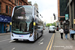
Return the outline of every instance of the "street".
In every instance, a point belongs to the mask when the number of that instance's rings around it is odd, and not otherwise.
[[[47,27],[44,31],[44,33],[42,37],[41,37],[36,41],[34,43],[26,41],[18,41],[20,42],[12,41],[10,39],[10,35],[4,35],[0,36],[0,50],[49,50],[47,49],[48,47],[49,46],[51,48],[49,45],[51,45],[49,43],[53,34],[54,33],[49,33],[48,29]]]

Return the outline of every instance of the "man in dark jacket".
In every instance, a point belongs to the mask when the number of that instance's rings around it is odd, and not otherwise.
[[[66,26],[64,30],[65,36],[66,40],[67,38],[67,34],[69,33],[69,29],[67,29]]]

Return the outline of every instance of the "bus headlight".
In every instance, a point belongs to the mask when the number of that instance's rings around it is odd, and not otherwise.
[[[31,33],[29,37],[30,37],[34,34]]]

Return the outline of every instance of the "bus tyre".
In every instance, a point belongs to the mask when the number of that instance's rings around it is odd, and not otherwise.
[[[36,39],[36,35],[34,35],[34,43]]]

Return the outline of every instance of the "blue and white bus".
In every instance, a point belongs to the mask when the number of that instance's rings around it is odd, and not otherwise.
[[[37,14],[38,14],[37,11],[37,10],[34,6],[28,5],[24,5],[22,6],[16,6],[13,8],[12,17],[12,29],[11,36],[11,40],[16,40],[16,41],[20,40],[24,41],[22,40],[34,41],[38,38],[43,35],[43,21],[39,18]]]

